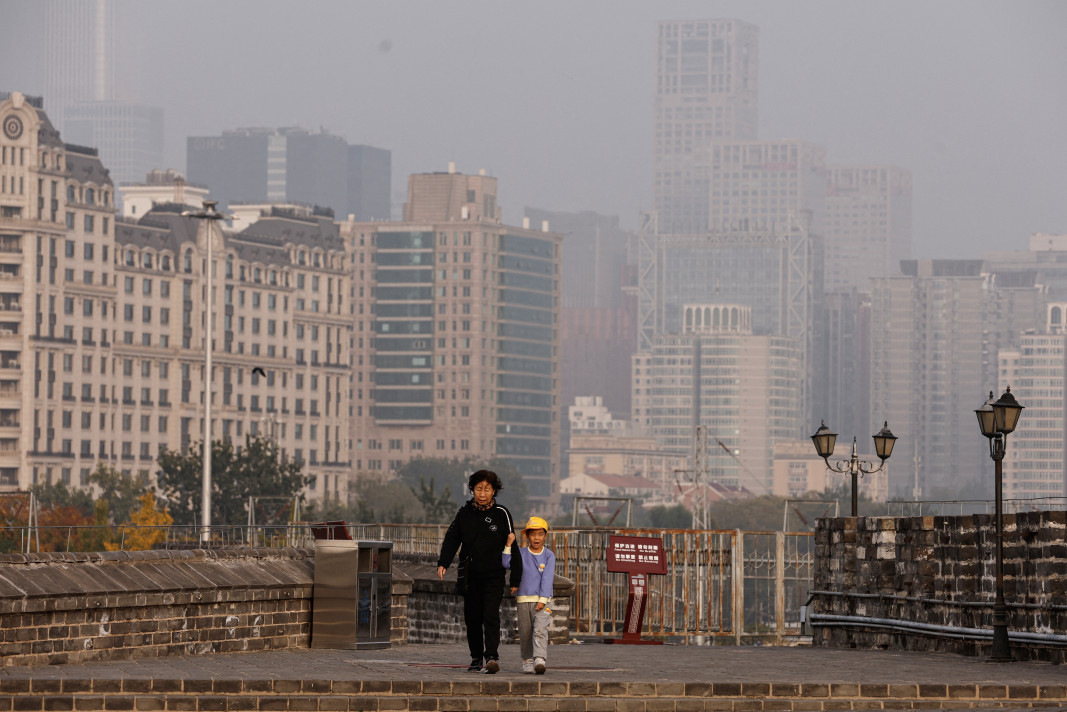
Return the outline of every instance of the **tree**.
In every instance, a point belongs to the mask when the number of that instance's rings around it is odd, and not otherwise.
[[[458,499],[465,502],[469,497],[466,483],[469,475],[477,470],[486,469],[497,473],[504,487],[500,499],[517,518],[523,520],[531,514],[526,483],[517,468],[508,461],[498,457],[484,459],[473,456],[462,458],[415,458],[398,467],[397,475],[416,493],[428,482],[439,496],[448,488],[450,495],[452,486],[457,486]],[[458,503],[444,520],[449,522]],[[516,521],[515,526],[521,527],[522,522]]]
[[[242,524],[247,516],[247,504],[249,496],[302,498],[302,491],[311,480],[302,473],[301,465],[283,454],[273,441],[258,435],[248,435],[243,448],[238,451],[229,439],[211,442],[212,488],[212,524]],[[191,446],[186,454],[162,449],[158,461],[158,482],[171,514],[177,524],[196,524],[200,518],[203,442]]]
[[[108,514],[106,523],[119,524],[131,521],[131,515],[139,506],[140,500],[149,489],[148,478],[141,474],[136,477],[123,473],[101,461],[87,479],[89,483],[97,486],[100,491],[98,499],[106,502]]]
[[[422,523],[426,521],[425,510],[413,491],[407,484],[397,479],[382,481],[369,477],[357,479],[352,487],[355,503],[353,520],[362,523]]]
[[[164,506],[158,506],[155,494],[150,491],[145,491],[139,499],[140,507],[131,514],[131,522],[136,526],[126,530],[122,543],[106,542],[105,547],[109,550],[117,550],[121,547],[125,550],[131,551],[138,550],[149,550],[166,539],[166,527],[173,523],[173,519]]]
[[[674,529],[688,529],[692,527],[692,513],[680,503],[669,507],[662,505],[651,508],[647,510],[648,525],[653,528]]]
[[[429,523],[448,523],[454,515],[457,508],[457,504],[452,495],[450,486],[446,486],[443,491],[437,492],[435,485],[435,478],[431,476],[428,483],[420,474],[419,481],[419,486],[415,493],[424,510],[424,522]]]

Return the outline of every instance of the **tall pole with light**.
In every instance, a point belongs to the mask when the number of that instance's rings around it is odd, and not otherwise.
[[[989,392],[989,399],[975,411],[982,435],[988,439],[990,455],[995,467],[995,573],[996,585],[993,612],[993,636],[989,660],[993,662],[1013,662],[1008,635],[1006,604],[1004,598],[1003,575],[1003,519],[1002,464],[1006,451],[1006,437],[1016,428],[1023,408],[1011,393],[1009,386],[995,402],[993,391]]]
[[[873,436],[876,453],[880,460],[877,466],[870,462],[860,460],[857,453],[857,442],[854,436],[850,459],[831,463],[829,459],[833,455],[837,434],[833,432],[821,420],[821,425],[815,434],[811,436],[817,453],[825,461],[827,469],[839,473],[849,473],[851,477],[851,516],[856,517],[858,513],[858,475],[863,474],[872,474],[883,469],[885,462],[891,455],[897,438],[890,431],[886,422],[881,430]]]
[[[183,211],[182,216],[193,217],[205,221],[206,260],[205,283],[206,300],[205,331],[204,420],[203,439],[202,448],[203,452],[201,541],[205,543],[210,542],[212,488],[211,455],[212,451],[212,360],[214,328],[213,280],[213,224],[228,217],[216,210],[217,201],[205,200],[201,211]]]

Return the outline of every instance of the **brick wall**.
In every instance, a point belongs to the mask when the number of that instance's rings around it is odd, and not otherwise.
[[[307,647],[311,618],[314,563],[312,550],[303,549],[242,549],[10,555],[0,555],[0,666],[77,662],[96,660]],[[400,569],[393,572],[391,642],[403,645],[407,639],[407,600],[412,581]]]
[[[988,653],[989,639],[957,639],[914,628],[930,626],[991,630],[995,580],[995,524],[993,515],[971,515],[950,517],[864,518],[819,519],[815,534],[815,572],[811,610],[818,624],[818,615],[848,616],[913,624],[909,631],[895,631],[871,622],[839,621],[813,627],[814,644],[823,646],[942,650],[974,655]],[[1067,513],[1060,511],[1023,513],[1004,516],[1004,593],[1009,608],[1008,633],[1031,633],[1067,637]],[[1011,640],[1014,656],[1021,658],[1067,662],[1067,647],[1016,637]]]

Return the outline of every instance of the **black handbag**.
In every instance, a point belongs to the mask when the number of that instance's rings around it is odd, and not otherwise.
[[[455,593],[460,596],[466,596],[470,590],[469,569],[469,559],[463,558],[459,560],[457,567],[457,573],[455,589]]]

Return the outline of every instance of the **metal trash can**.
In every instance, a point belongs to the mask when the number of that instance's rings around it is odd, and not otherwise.
[[[311,648],[362,649],[386,648],[390,647],[391,625],[391,556],[392,542],[319,539],[315,543],[315,571],[312,604]]]

